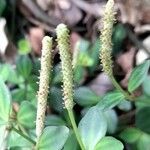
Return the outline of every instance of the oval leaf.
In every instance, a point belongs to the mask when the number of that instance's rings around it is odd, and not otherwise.
[[[17,67],[18,73],[26,79],[28,78],[32,70],[32,63],[30,59],[28,58],[30,57],[24,56],[20,56],[17,61]]]
[[[104,111],[104,113],[107,123],[107,132],[111,134],[115,133],[116,129],[117,129],[118,121],[118,117],[116,112],[114,111],[116,110],[111,109],[110,110]]]
[[[144,95],[143,95],[139,97],[138,97],[135,103],[136,107],[137,111],[138,110],[144,107],[150,107],[150,97],[148,97]]]
[[[145,94],[150,97],[150,91],[149,93],[150,85],[150,76],[147,76],[144,81],[143,84],[142,88],[143,86],[143,90],[144,94]]]
[[[121,136],[119,137],[125,141],[125,142],[130,143],[134,143],[139,139],[142,134],[143,133],[139,130],[135,128],[128,128],[126,129],[122,132],[121,133],[119,136]]]
[[[31,129],[35,127],[36,113],[36,108],[30,103],[31,102],[26,101],[22,102],[19,110],[17,114],[17,119],[18,123],[27,128],[30,128]]]
[[[9,72],[10,68],[10,65],[6,64],[0,64],[0,76],[3,80],[5,82],[8,78],[10,74],[10,70]]]
[[[7,126],[8,125],[0,125],[0,136],[1,134],[0,139],[0,149],[3,150],[6,148],[6,144],[7,140],[6,142],[6,137],[8,133],[7,128],[6,130]]]
[[[150,136],[147,134],[143,132],[138,129],[134,128],[128,128],[124,130],[120,135],[121,138],[126,142],[130,144],[135,144],[138,150],[149,150],[150,142]]]
[[[148,61],[144,61],[146,62],[138,66],[133,70],[129,79],[128,88],[129,92],[132,92],[142,84],[146,77],[147,76],[150,65],[150,60],[146,60]]]
[[[137,150],[149,150],[150,148],[150,136],[148,134],[144,134],[144,132],[138,141],[137,144]]]
[[[79,130],[81,135],[81,139],[83,143],[86,150],[94,150],[95,145],[96,145],[101,138],[105,136],[107,128],[107,124],[104,116],[102,112],[96,107],[91,107],[93,108],[90,108],[86,114],[82,119],[79,124]]]
[[[99,108],[104,110],[107,109],[111,109],[117,105],[124,100],[125,97],[124,96],[121,92],[112,92],[107,94],[103,97],[103,98],[97,105]]]
[[[75,91],[74,95],[74,99],[79,105],[84,106],[91,106],[97,104],[100,99],[98,95],[95,95],[97,94],[93,92],[93,91],[86,87],[81,87],[76,90]]]
[[[102,138],[98,144],[96,146],[95,150],[123,150],[124,147],[122,143],[118,140],[112,137],[108,136],[103,138]]]
[[[69,133],[69,129],[65,126],[49,126],[51,127],[46,127],[43,132],[43,133],[40,138],[37,145],[37,149],[42,150],[61,150],[63,147],[68,137]]]
[[[25,39],[21,39],[20,41],[19,39],[18,45],[18,49],[20,54],[27,54],[31,51],[31,47],[29,41]]]
[[[0,119],[4,121],[4,122],[8,122],[9,116],[11,109],[11,97],[9,91],[7,87],[1,78],[0,79]]]
[[[54,110],[58,112],[62,112],[64,110],[63,107],[63,103],[62,94],[63,94],[60,88],[53,87],[49,90],[51,90],[49,96],[48,101],[49,99],[50,105]]]
[[[8,138],[7,139],[7,146],[10,147],[12,147],[10,149],[13,147],[18,147],[25,148],[27,150],[28,148],[32,149],[30,148],[33,147],[33,144],[23,137],[14,131],[11,131],[9,134]]]
[[[145,132],[150,133],[150,118],[149,120],[150,114],[150,107],[145,107],[141,108],[138,112],[137,110],[136,117],[136,126],[140,129]]]
[[[130,101],[124,100],[118,105],[118,107],[120,110],[128,112],[129,111],[132,109],[132,103]]]

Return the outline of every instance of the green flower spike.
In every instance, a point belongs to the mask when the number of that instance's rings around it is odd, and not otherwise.
[[[101,32],[100,41],[101,39],[101,44],[100,57],[103,68],[103,70],[106,74],[111,75],[112,75],[112,63],[111,56],[112,46],[112,42],[111,40],[113,28],[113,24],[115,20],[114,4],[114,0],[109,0],[106,5],[106,6],[103,19],[103,28]]]
[[[123,93],[126,98],[127,99],[132,101],[134,98],[127,92],[123,90],[121,86],[120,86],[116,80],[113,75],[112,66],[111,52],[112,50],[112,40],[111,42],[113,28],[113,24],[115,20],[114,2],[114,0],[108,0],[105,10],[103,20],[103,27],[102,29],[100,38],[101,42],[100,57],[103,68],[103,70],[110,78],[113,84],[116,88],[118,90],[122,93]]]
[[[51,59],[52,55],[51,53],[52,49],[52,38],[45,36],[42,41],[42,49],[41,64],[41,68],[39,80],[39,90],[37,94],[37,98],[38,102],[37,106],[37,110],[36,127],[36,134],[38,139],[42,133],[44,127],[45,115],[46,108],[47,104],[47,100],[49,85],[49,79],[50,73],[52,66],[51,62],[52,58]]]
[[[69,30],[68,30],[66,25],[62,24],[59,24],[56,29],[57,39],[60,56],[61,62],[62,71],[63,79],[63,88],[64,104],[66,109],[67,109],[70,120],[75,134],[78,142],[82,150],[85,150],[79,133],[78,130],[75,120],[73,112],[73,79],[73,75],[72,62],[71,51],[69,39]]]
[[[71,110],[73,107],[73,75],[72,62],[71,57],[72,59],[71,52],[71,51],[69,39],[69,30],[68,30],[66,25],[62,24],[59,24],[56,29],[57,39],[59,51],[60,55],[61,63],[63,78],[63,89],[64,103],[65,107],[67,110]]]

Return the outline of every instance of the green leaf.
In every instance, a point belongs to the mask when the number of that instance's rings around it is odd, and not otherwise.
[[[18,45],[18,49],[20,54],[27,54],[31,51],[31,47],[29,41],[25,39],[21,39],[20,41],[19,39]]]
[[[32,71],[34,74],[35,75],[39,76],[39,71],[41,68],[41,63],[38,58],[34,58],[34,65],[32,67]]]
[[[78,60],[78,65],[86,67],[92,66],[93,64],[93,59],[89,56],[88,52],[80,52]]]
[[[74,131],[70,131],[69,137],[68,138],[64,146],[63,150],[79,150],[79,146],[75,136],[73,132]]]
[[[36,115],[36,109],[30,102],[26,101],[25,101],[23,102],[22,102],[19,110],[17,114],[17,119],[18,123],[25,127],[26,128],[27,128],[31,129],[35,127]]]
[[[130,101],[124,100],[118,105],[118,107],[120,110],[128,112],[129,111],[132,109],[132,103]]]
[[[8,132],[6,129],[6,126],[8,125],[0,125],[0,136],[1,134],[0,139],[0,149],[3,150],[5,149],[6,142],[7,142],[5,138]]]
[[[130,144],[134,144],[136,148],[136,150],[149,150],[150,144],[150,135],[143,132],[138,129],[134,128],[128,128],[124,130],[120,135],[121,138],[126,142]]]
[[[32,145],[33,147],[32,143],[27,140],[23,137],[19,135],[19,134],[14,131],[11,131],[8,137],[7,142],[7,146],[9,147],[13,147],[20,146],[22,148],[27,148],[25,149],[30,148],[31,150]]]
[[[149,150],[150,148],[150,136],[146,134],[142,134],[140,138],[137,143],[137,149],[140,150]]]
[[[26,80],[28,78],[31,73],[32,69],[32,63],[30,59],[28,58],[30,57],[24,56],[20,56],[17,61],[17,67],[18,73],[24,77]]]
[[[21,102],[25,100],[29,100],[34,101],[36,98],[36,92],[31,89],[28,88],[26,91],[25,88],[18,88],[20,89],[15,89],[12,91],[11,92],[13,101],[20,103]]]
[[[63,147],[68,137],[69,133],[69,129],[67,127],[63,126],[49,126],[51,127],[46,127],[43,132],[43,133],[40,138],[38,142],[37,147],[40,150],[61,150]]]
[[[12,68],[10,68],[9,73],[10,75],[11,73],[11,77],[9,74],[7,81],[13,84],[22,84],[23,82],[24,81],[22,76],[18,75],[17,71]]]
[[[93,61],[93,63],[91,67],[90,68],[89,67],[90,73],[94,71],[95,70],[96,70],[97,65],[98,67],[99,61],[99,52],[101,44],[100,46],[100,41],[101,40],[97,39],[93,42],[93,44],[90,49],[90,55]]]
[[[28,100],[33,100],[34,99],[35,101],[35,93],[33,91],[27,90],[27,91],[23,88],[18,88],[20,89],[16,89],[12,91],[11,92],[13,101],[19,103],[19,105],[22,101],[26,100],[30,99]]]
[[[122,143],[118,140],[113,137],[109,136],[105,136],[107,137],[102,138],[98,144],[96,146],[95,150],[123,150],[124,147]]]
[[[54,67],[54,69],[52,73],[52,79],[51,83],[55,85],[58,84],[58,85],[62,83],[62,79],[61,68],[60,63],[58,64]]]
[[[0,0],[0,16],[1,16],[6,6],[6,1],[4,0]]]
[[[18,102],[18,103],[22,101],[23,100],[25,100],[25,94],[27,94],[25,90],[23,89],[15,89],[11,91],[13,101]]]
[[[124,45],[124,41],[127,36],[127,32],[124,26],[120,23],[118,23],[114,28],[113,37],[112,35],[113,49],[113,54],[116,55],[122,52],[120,51],[122,50]]]
[[[7,81],[11,83],[16,84],[23,82],[23,81],[21,77],[21,76],[18,75],[15,69],[13,69],[11,65],[7,64],[1,64],[0,67],[0,77],[4,80],[2,81]]]
[[[50,115],[46,117],[45,124],[47,126],[54,126],[65,125],[66,124],[64,120],[58,116],[56,115]]]
[[[8,122],[11,109],[11,96],[7,87],[1,78],[0,79],[0,120],[2,120],[6,122]]]
[[[84,66],[85,67],[94,65],[93,64],[93,60],[89,54],[89,53],[88,49],[89,51],[90,42],[82,39],[78,44],[79,44],[77,48],[78,52],[77,56],[76,56],[73,58],[77,61],[74,62],[76,62],[75,66]]]
[[[79,87],[79,88],[75,90],[74,97],[75,103],[76,101],[79,105],[87,107],[85,106],[91,106],[97,104],[100,99],[100,97],[93,92],[93,91],[86,87]]]
[[[150,90],[149,92],[150,86],[150,76],[147,76],[144,81],[142,86],[143,88],[143,90],[144,94],[145,94],[150,97]]]
[[[138,110],[144,107],[150,107],[150,97],[148,97],[144,95],[143,95],[139,97],[138,97],[135,103],[136,105],[136,109],[138,109]]]
[[[144,107],[142,108],[138,111],[136,113],[136,118],[135,116],[136,120],[135,123],[136,121],[136,126],[143,131],[150,134],[150,118],[149,120],[150,114],[150,107]]]
[[[0,116],[0,126],[7,125],[8,121],[2,120]]]
[[[58,112],[62,112],[63,110],[63,105],[62,92],[60,88],[52,87],[50,90],[49,97],[50,105],[54,110]]]
[[[37,92],[38,91],[38,87],[39,87],[37,83],[39,80],[38,81],[38,76],[34,75],[30,75],[27,80],[28,83],[32,89],[33,90],[35,91],[33,92]]]
[[[116,129],[117,129],[118,121],[118,117],[116,113],[113,109],[108,109],[110,110],[104,111],[104,113],[107,123],[107,132],[111,134],[115,133]]]
[[[6,64],[0,64],[0,74],[1,80],[2,78],[4,82],[7,80],[10,75],[10,73],[9,68],[10,70],[10,65]]]
[[[94,150],[95,145],[96,145],[101,138],[105,136],[107,128],[107,124],[104,116],[102,112],[96,107],[91,107],[93,108],[90,108],[86,114],[82,119],[79,124],[79,128],[78,126],[80,132],[81,138],[82,141],[86,150]]]
[[[79,50],[83,52],[86,52],[88,49],[90,45],[90,42],[86,40],[82,39],[79,41]]]
[[[124,100],[125,97],[124,96],[122,93],[117,91],[118,92],[112,92],[105,95],[102,99],[103,100],[99,100],[101,101],[96,105],[101,109],[106,110],[107,109],[111,109],[117,105]]]
[[[136,89],[142,84],[146,77],[147,76],[150,65],[150,60],[146,60],[148,61],[144,61],[146,62],[140,65],[135,68],[134,69],[131,74],[130,78],[129,79],[128,88],[129,92],[132,92]]]
[[[130,143],[135,143],[140,137],[142,133],[139,129],[133,128],[129,128],[125,129],[124,131],[122,131],[120,135],[119,135],[121,139],[123,139],[125,142]]]
[[[76,66],[74,70],[74,82],[78,85],[79,85],[85,80],[85,76],[86,72],[84,67],[82,66]]]

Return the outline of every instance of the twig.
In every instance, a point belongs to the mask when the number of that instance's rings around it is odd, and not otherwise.
[[[13,127],[12,126],[12,130],[13,130],[20,135],[30,142],[35,145],[36,143],[36,142],[26,135],[22,133],[22,132],[17,129]]]
[[[50,25],[54,27],[60,23],[60,21],[56,18],[55,18],[52,16],[47,15],[33,0],[22,0],[22,2],[29,10],[30,11],[31,11],[34,16],[40,20],[44,22],[49,24]]]
[[[110,78],[113,84],[116,88],[118,90],[122,93],[123,93],[123,94],[127,100],[132,101],[136,100],[134,99],[136,98],[131,96],[133,95],[131,95],[126,91],[123,89],[122,88],[118,83],[114,77],[113,75],[111,76],[110,77]]]
[[[87,1],[79,0],[69,0],[73,2],[72,3],[76,4],[75,5],[89,14],[91,14],[95,16],[96,17],[98,17],[102,15],[103,14],[103,10],[105,9],[101,9],[99,8],[104,8],[103,5],[104,7],[105,3],[100,3],[92,4],[85,2]]]
[[[50,32],[54,33],[55,32],[55,28],[51,26],[50,26],[47,24],[36,19],[32,17],[27,17],[28,20],[34,24],[41,27],[42,28],[47,31]]]

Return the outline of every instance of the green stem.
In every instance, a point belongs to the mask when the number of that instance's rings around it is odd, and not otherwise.
[[[78,130],[74,117],[73,112],[72,110],[68,110],[69,117],[74,131],[75,135],[80,146],[82,150],[85,150],[84,146],[81,140]]]
[[[13,130],[20,135],[30,142],[35,145],[37,143],[29,137],[27,136],[17,129],[13,127],[12,126],[12,130]]]
[[[118,83],[112,74],[112,76],[111,76],[110,77],[110,78],[113,84],[116,88],[117,89],[122,93],[123,93],[126,98],[131,101],[133,101],[135,99],[124,90],[122,88]]]

